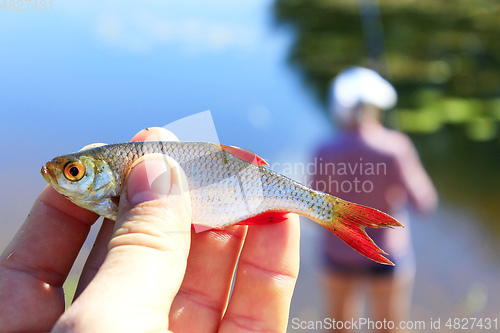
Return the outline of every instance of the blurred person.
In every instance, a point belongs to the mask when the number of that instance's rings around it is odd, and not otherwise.
[[[136,164],[128,175],[126,189],[120,199],[119,211],[116,222],[105,219],[81,275],[74,302],[65,310],[63,285],[97,215],[73,204],[49,185],[42,191],[21,229],[0,256],[0,332],[168,332],[209,332],[286,331],[290,304],[299,266],[299,229],[297,216],[289,213],[287,221],[270,225],[238,226],[216,231],[191,232],[191,212],[190,199],[183,171],[172,158],[148,160],[148,170],[170,171],[170,188],[161,194],[153,190],[148,180],[144,161]],[[139,132],[132,141],[140,141],[149,138],[164,140],[170,136],[165,129],[156,128]],[[230,300],[231,283],[239,257],[239,263]]]
[[[372,229],[367,232],[377,245],[389,253],[388,257],[396,266],[382,265],[361,256],[328,231],[323,234],[325,296],[327,300],[328,317],[343,322],[359,319],[361,315],[359,291],[368,288],[369,318],[374,321],[393,320],[397,327],[400,321],[408,319],[415,271],[415,262],[410,233],[410,227],[405,207],[408,202],[418,210],[424,212],[433,210],[437,205],[437,193],[421,162],[409,137],[402,133],[385,128],[381,123],[383,110],[391,108],[396,104],[397,95],[393,86],[374,71],[360,67],[352,67],[341,72],[332,82],[330,88],[330,110],[341,130],[337,136],[321,143],[315,153],[316,172],[312,178],[312,187],[350,201],[376,208],[393,216],[403,223],[406,228],[386,229]]]

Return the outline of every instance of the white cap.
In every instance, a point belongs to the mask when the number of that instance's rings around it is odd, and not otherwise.
[[[382,110],[391,108],[396,104],[397,98],[397,94],[393,86],[376,72],[370,69],[359,67],[350,67],[339,74],[332,82],[330,88],[330,110],[332,114],[342,122],[350,122],[352,113],[360,104],[371,104]]]

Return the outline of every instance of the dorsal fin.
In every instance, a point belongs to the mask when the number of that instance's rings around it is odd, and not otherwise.
[[[240,159],[255,165],[260,166],[268,166],[269,164],[263,159],[257,155],[253,153],[243,149],[237,147],[224,145],[220,145],[221,149],[227,153],[231,154],[239,158]]]

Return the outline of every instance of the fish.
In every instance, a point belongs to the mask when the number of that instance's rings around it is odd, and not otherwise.
[[[361,254],[381,264],[394,265],[391,261],[383,256],[388,254],[380,249],[365,232],[365,227],[378,228],[403,226],[396,219],[381,211],[346,201],[326,193],[314,190],[272,170],[264,159],[249,151],[236,147],[203,142],[151,141],[138,141],[105,145],[53,158],[42,167],[41,173],[45,180],[57,191],[75,204],[112,220],[116,220],[119,198],[125,187],[127,175],[136,161],[144,155],[158,153],[168,155],[178,163],[186,175],[191,200],[192,224],[205,229],[223,229],[240,223],[245,225],[281,222],[286,219],[286,214],[295,213],[308,218],[323,226]]]

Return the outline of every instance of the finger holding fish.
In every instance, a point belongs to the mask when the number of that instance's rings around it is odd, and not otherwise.
[[[283,222],[269,225],[241,225],[220,230],[214,230],[192,234],[192,243],[185,277],[172,306],[170,316],[170,330],[179,332],[218,331],[238,332],[242,327],[252,327],[256,329],[280,331],[286,327],[291,297],[295,284],[299,266],[299,230],[297,215],[289,214]],[[229,293],[237,261],[238,265],[234,290],[229,300]],[[261,224],[267,224],[268,220],[264,216]]]
[[[186,187],[185,176],[175,161],[168,157],[160,160],[156,158],[146,163],[147,158],[133,167],[128,176],[125,189],[121,197],[115,230],[108,246],[108,252],[104,261],[93,280],[60,319],[54,331],[64,331],[69,328],[81,331],[112,331],[127,332],[164,331],[168,326],[168,312],[184,276],[190,241],[191,212],[189,194]],[[147,168],[163,170],[166,162],[172,180],[166,193],[158,193],[152,190],[149,182],[145,181]],[[175,195],[167,195],[172,191],[180,191]]]
[[[238,332],[243,327],[252,327],[254,331],[269,332],[285,332],[288,322],[288,318],[292,296],[299,272],[299,258],[300,234],[299,219],[296,214],[288,214],[285,221],[278,223],[249,225],[246,237],[239,261],[232,295],[220,327],[220,332]]]
[[[182,189],[179,185],[181,180],[174,177],[166,193],[151,193],[155,196],[162,197],[169,202],[149,201],[152,197],[140,197],[147,202],[137,206],[133,203],[135,199],[130,193],[144,194],[142,187],[151,189],[151,182],[147,181],[147,168],[151,172],[157,172],[152,169],[162,170],[162,160],[156,158],[150,161],[149,156],[144,154],[143,162],[137,162],[130,172],[133,183],[127,182],[120,203],[120,212],[114,232],[111,226],[111,220],[105,219],[93,250],[86,265],[86,289],[82,282],[79,288],[82,292],[80,296],[59,321],[56,330],[71,327],[82,329],[102,331],[110,328],[106,323],[114,323],[112,329],[117,330],[116,322],[120,323],[120,331],[137,331],[139,324],[141,330],[146,328],[156,330],[166,326],[165,314],[169,312],[170,305],[184,274],[181,265],[166,261],[165,256],[179,260],[187,257],[189,243],[181,240],[189,237],[189,228],[183,232],[179,227],[172,227],[173,222],[187,220],[168,214],[167,221],[159,220],[157,214],[164,210],[168,212],[190,209],[185,203],[184,195],[165,196],[174,187]],[[167,171],[173,173],[181,171],[170,158],[165,157],[173,167],[169,167]],[[169,230],[175,229],[173,234],[162,236],[166,225]],[[107,300],[113,300],[116,304],[112,307],[107,306]],[[117,321],[112,318],[123,318]],[[165,243],[164,236],[168,238]]]
[[[82,271],[75,294],[75,300],[92,280],[103,263],[108,251],[108,245],[114,231],[115,222],[113,220],[104,218],[100,230]],[[139,131],[130,141],[143,141],[168,140],[175,139],[175,135],[166,129],[159,127],[153,127]],[[95,148],[106,145],[105,143],[89,144],[80,150],[83,150]]]
[[[178,293],[175,298],[171,308],[169,329],[175,332],[215,332],[219,326],[227,305],[232,281],[238,258],[246,236],[247,226],[235,226],[222,230],[211,230],[203,232],[191,231],[191,247],[188,259],[186,273]]]

